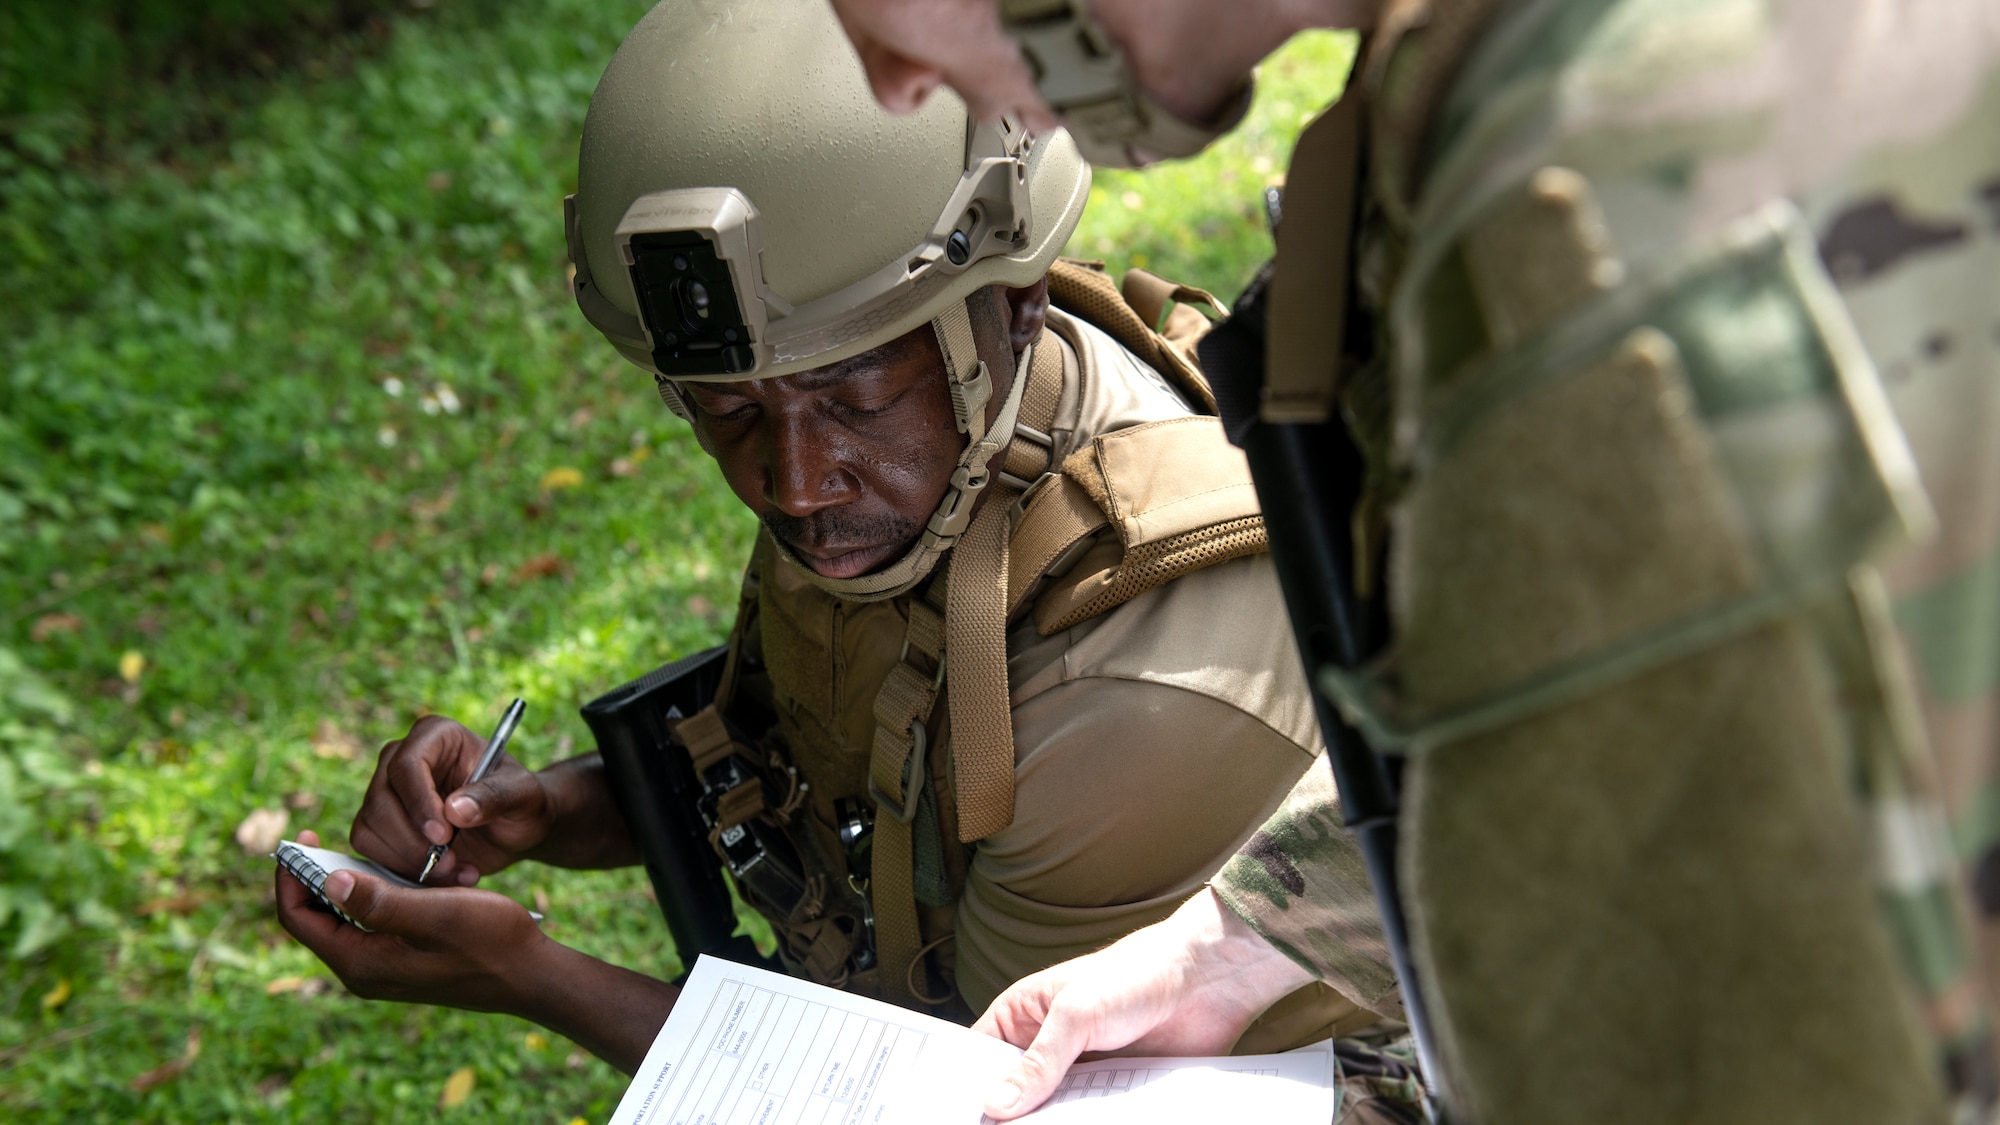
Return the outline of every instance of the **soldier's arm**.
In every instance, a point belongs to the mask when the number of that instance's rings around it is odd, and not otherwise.
[[[365,998],[438,1004],[476,1011],[502,1012],[529,1019],[575,1041],[628,1074],[635,1071],[679,995],[674,986],[592,957],[548,938],[521,905],[506,896],[465,887],[398,888],[372,876],[337,872],[326,880],[325,895],[367,930],[347,924],[317,906],[302,883],[280,869],[275,877],[278,916],[285,929],[322,959],[350,991]],[[302,831],[301,842],[317,844],[316,835]]]
[[[1226,118],[1258,62],[1300,30],[1315,27],[1361,28],[1372,24],[1379,0],[1240,0],[1227,4],[1188,0],[1076,0],[1124,57],[1135,91],[1190,126],[1228,126]],[[940,84],[952,87],[984,119],[1019,113],[1037,131],[1063,123],[1041,98],[1016,46],[1002,31],[999,0],[832,0],[867,70],[876,98],[893,113],[913,112]]]
[[[1015,1070],[988,1097],[986,1111],[1000,1121],[1017,1117],[1040,1105],[1082,1051],[1146,1055],[1225,1054],[1263,1010],[1301,986],[1319,979],[1371,1012],[1402,1014],[1374,901],[1358,848],[1343,828],[1329,768],[1316,761],[1278,809],[1210,883],[1166,920],[1131,934],[1104,949],[1025,977],[996,998],[974,1027],[1026,1050]]]
[[[1222,868],[1210,885],[1220,903],[1285,956],[1360,1005],[1380,1014],[1401,1015],[1400,1000],[1371,886],[1358,844],[1344,828],[1331,770],[1318,763],[1301,778],[1279,809]]]

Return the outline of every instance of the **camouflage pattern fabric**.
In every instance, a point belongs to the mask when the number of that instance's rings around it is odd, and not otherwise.
[[[1420,140],[1382,129],[1369,245],[1389,267],[1375,299],[1386,325],[1399,417],[1487,350],[1528,349],[1543,324],[1532,316],[1513,336],[1480,285],[1480,260],[1507,260],[1505,241],[1531,221],[1452,223],[1553,168],[1580,183],[1591,233],[1617,265],[1581,288],[1615,292],[1626,279],[1654,276],[1692,249],[1725,243],[1776,200],[1794,209],[1873,369],[1937,516],[1937,528],[1916,547],[1885,555],[1880,541],[1836,557],[1842,565],[1876,560],[1836,595],[1794,604],[1772,643],[1814,653],[1807,663],[1832,670],[1860,854],[1875,888],[1884,933],[1904,968],[1917,1016],[1962,1115],[1992,1093],[1991,981],[2000,981],[2000,608],[2000,106],[2000,2],[1985,0],[1527,0],[1492,17],[1453,69]],[[1286,953],[1339,987],[1366,993],[1383,973],[1353,842],[1331,828],[1339,814],[1324,770],[1316,770],[1214,882],[1221,899]],[[1383,121],[1396,121],[1397,100],[1428,95],[1454,0],[1435,0],[1435,40],[1415,35],[1372,75]],[[1842,483],[1827,481],[1800,536],[1838,517]],[[1758,443],[1722,435],[1724,473],[1741,476]],[[1766,518],[1782,521],[1784,503],[1748,515],[1763,563],[1774,558]],[[1747,474],[1778,492],[1799,485],[1773,460]],[[1744,300],[1733,335],[1738,342],[1759,332],[1756,303]],[[1450,277],[1412,300],[1409,262],[1432,262],[1424,282]],[[1622,685],[1624,709],[1642,708],[1649,679],[1634,675]],[[1515,253],[1521,272],[1560,270],[1547,253]],[[1556,317],[1593,295],[1562,293],[1536,316]],[[1797,425],[1768,431],[1781,448],[1807,445]],[[1518,284],[1545,293],[1562,288],[1545,276]]]
[[[1360,1006],[1386,1016],[1401,1016],[1401,1003],[1366,868],[1357,845],[1343,827],[1331,769],[1316,762],[1288,795],[1279,810],[1224,867],[1211,884],[1221,899],[1282,951]]]
[[[1380,1042],[1370,1039],[1339,1039],[1334,1042],[1337,1098],[1334,1125],[1417,1125],[1426,1119],[1423,1107],[1423,1095],[1413,1044],[1407,1035]]]

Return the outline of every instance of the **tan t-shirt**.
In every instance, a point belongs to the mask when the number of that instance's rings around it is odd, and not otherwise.
[[[957,976],[962,995],[976,1011],[1019,977],[1092,950],[1165,916],[1199,889],[1273,810],[1320,751],[1316,727],[1270,561],[1261,556],[1225,563],[1176,580],[1095,619],[1045,639],[1026,621],[1009,635],[1009,677],[1017,753],[1014,822],[976,845],[957,915]]]

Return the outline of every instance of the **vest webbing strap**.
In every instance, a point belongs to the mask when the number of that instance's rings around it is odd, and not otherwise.
[[[950,583],[947,628],[953,690],[950,697],[953,764],[955,770],[960,840],[971,843],[1005,827],[1013,820],[1014,754],[1006,663],[1005,626],[1009,518],[1007,508],[997,496],[978,513],[967,533]]]
[[[1053,439],[1048,433],[1058,411],[1063,388],[1061,346],[1052,332],[1046,332],[1036,354],[1031,360],[1029,375],[1017,421],[1017,434],[1000,456],[999,462],[1005,474],[1000,482],[1012,488],[1025,488],[1054,466],[1051,461]],[[1023,431],[1035,431],[1032,436]]]
[[[968,843],[984,838],[1012,823],[1014,807],[1014,749],[1006,658],[1006,633],[1011,491],[989,499],[975,518],[953,563],[946,620],[951,681],[950,709],[959,841]],[[1051,425],[1062,381],[1062,350],[1051,340],[1037,348],[1029,369],[1029,390],[1048,413],[1027,419],[1028,425],[1044,434]],[[1033,443],[1017,435],[1008,452],[1010,462],[1016,447]],[[1040,449],[1043,471],[1048,471],[1047,449]]]
[[[1006,538],[1013,483],[1001,476],[942,571],[909,606],[904,653],[876,694],[869,780],[875,804],[870,884],[880,991],[884,998],[912,1008],[925,1004],[917,955],[922,946],[914,889],[912,829],[923,793],[928,738],[920,735],[934,708],[948,666],[968,673],[953,680],[951,723],[961,839],[977,839],[1012,821],[1013,744],[1005,661]],[[1058,407],[1063,381],[1063,353],[1051,334],[1031,357],[1016,434],[1002,454],[1006,475],[1032,481],[1052,467],[1046,437]],[[984,585],[990,590],[963,603],[957,592],[962,585]],[[966,836],[967,807],[977,808],[979,836]],[[959,706],[961,692],[974,696],[973,710]],[[980,731],[984,737],[964,738],[965,731]],[[982,693],[975,688],[983,682],[994,690]]]
[[[1033,495],[1015,529],[1009,558],[1008,617],[1019,610],[1036,588],[1036,580],[1082,540],[1108,525],[1109,517],[1078,482],[1065,474],[1049,482]]]
[[[876,726],[871,754],[870,787],[876,806],[873,828],[870,895],[873,907],[878,974],[883,998],[913,1008],[918,1002],[909,982],[922,941],[914,897],[912,823],[926,783],[924,764],[927,740],[919,736],[935,704],[945,665],[943,617],[949,571],[933,576],[920,600],[911,602],[904,654],[879,690],[874,707]],[[932,666],[929,674],[919,669],[912,658]]]
[[[735,750],[734,742],[716,706],[712,705],[679,722],[674,730],[686,748],[698,775],[705,772]]]
[[[1309,202],[1287,210],[1277,228],[1266,347],[1265,383],[1259,413],[1265,422],[1319,424],[1332,417],[1339,391],[1340,367],[1344,355],[1351,260],[1358,189],[1357,175],[1363,126],[1362,98],[1358,89],[1351,92],[1314,119],[1300,136],[1287,175],[1287,196]]]

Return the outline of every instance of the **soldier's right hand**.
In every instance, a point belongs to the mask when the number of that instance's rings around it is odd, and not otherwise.
[[[385,744],[349,836],[357,852],[413,879],[420,871],[432,844],[451,843],[427,881],[433,885],[473,886],[481,875],[496,872],[532,852],[547,839],[554,823],[554,804],[542,778],[503,752],[483,780],[465,785],[485,748],[485,740],[458,722],[438,716],[420,718],[404,738]]]
[[[1313,977],[1204,889],[1164,920],[1137,931],[1100,950],[1019,979],[991,1003],[972,1028],[1020,1047],[1025,1053],[985,1101],[987,1116],[1006,1122],[1034,1110],[1052,1094],[1071,1065],[1084,1052],[1147,1056],[1200,1056],[1225,1054],[1263,1010],[1290,992],[1311,982]]]

